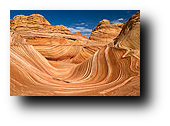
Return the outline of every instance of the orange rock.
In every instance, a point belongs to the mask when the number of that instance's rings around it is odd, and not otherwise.
[[[120,28],[122,28],[124,25],[124,23],[115,23],[117,24],[112,24],[114,27],[114,25]]]
[[[121,32],[117,38],[116,37],[114,44],[115,42],[115,47],[125,49],[127,50],[127,55],[129,54],[134,55],[139,58],[140,57],[139,53],[140,49],[140,11],[139,11],[131,17],[125,24],[123,27]]]
[[[33,14],[29,16],[22,15],[18,15],[13,18],[13,20],[11,20],[10,24],[11,24],[10,28],[13,30],[16,30],[26,28],[33,28],[38,27],[36,28],[41,28],[47,25],[48,26],[52,25],[41,15],[39,14]]]
[[[98,24],[92,31],[89,39],[92,40],[96,41],[100,43],[104,43],[106,44],[114,41],[112,40],[115,39],[120,32],[122,28],[121,28],[123,24],[123,23],[114,24],[110,24],[109,20],[105,19],[103,19],[103,20],[98,23]]]
[[[108,20],[104,19],[98,25],[92,32],[91,39],[88,39],[80,33],[73,34],[68,28],[62,25],[52,26],[44,19],[43,21],[43,16],[34,15],[27,21],[28,16],[19,15],[10,21],[11,28],[10,33],[10,95],[13,96],[140,96],[140,39],[138,39],[140,35],[139,29],[140,23],[140,18],[138,13],[131,17],[124,27],[123,24],[110,24]],[[114,39],[117,34],[117,32],[122,29],[122,30],[118,37]],[[115,47],[113,41],[115,41]],[[126,55],[131,54],[133,55]]]
[[[77,32],[74,33],[75,36],[78,36],[88,39],[90,38],[81,34],[83,33]]]
[[[24,39],[19,35],[15,32],[11,32],[10,59],[10,94],[13,96],[67,96],[114,96],[130,96],[128,95],[136,96],[140,95],[139,75],[138,77],[139,72],[136,66],[137,59],[134,60],[134,63],[132,63],[131,57],[122,58],[126,50],[118,49],[114,47],[105,46],[100,49],[91,57],[85,60],[79,55],[77,60],[81,60],[84,61],[80,64],[71,64],[66,62],[68,61],[62,62],[58,61],[54,67],[50,65],[46,58],[43,57],[39,52],[34,49],[32,45],[26,44]],[[71,49],[73,50],[69,50],[70,55],[77,49],[75,48]],[[71,47],[68,47],[62,51],[64,52],[59,52],[64,54],[66,50]],[[20,42],[18,43],[17,37],[20,38]]]

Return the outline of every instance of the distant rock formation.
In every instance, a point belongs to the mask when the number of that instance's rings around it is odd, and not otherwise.
[[[100,43],[104,43],[106,44],[114,41],[112,40],[115,39],[120,32],[122,28],[123,24],[123,23],[114,24],[110,24],[109,20],[105,19],[103,19],[103,20],[98,23],[98,24],[92,31],[89,39],[92,40],[96,41]]]
[[[75,32],[74,35],[76,36],[78,36],[88,39],[90,38],[81,34],[83,33],[79,32]]]

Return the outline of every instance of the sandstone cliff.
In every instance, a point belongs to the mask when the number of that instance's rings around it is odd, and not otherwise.
[[[98,24],[92,31],[89,39],[92,40],[97,41],[97,42],[106,44],[114,41],[112,40],[115,39],[120,32],[122,28],[123,24],[123,23],[114,24],[110,24],[109,20],[105,19],[103,19],[103,20],[98,23]]]

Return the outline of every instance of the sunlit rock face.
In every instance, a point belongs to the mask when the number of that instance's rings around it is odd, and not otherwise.
[[[105,19],[103,19],[103,20],[98,23],[98,24],[92,31],[89,39],[92,40],[96,41],[98,43],[106,44],[114,41],[112,40],[115,39],[119,34],[122,28],[123,24],[124,23],[110,24],[109,20]]]
[[[111,26],[118,27],[121,31],[117,38],[113,37],[111,41],[107,44],[98,40],[91,40],[79,33],[74,34],[66,27],[62,25],[52,26],[40,15],[37,16],[41,19],[33,18],[28,24],[26,19],[30,16],[20,18],[15,21],[15,17],[10,22],[11,26],[10,35],[10,95],[13,96],[140,96],[140,44],[135,44],[133,48],[133,43],[140,43],[140,39],[136,39],[136,35],[140,35],[139,29],[135,26],[136,24],[140,26],[140,17],[139,16],[139,11],[136,15],[132,16],[122,29],[122,24],[111,24],[106,20],[99,22],[98,26],[102,26],[103,24]],[[17,21],[21,22],[18,27],[17,25]],[[127,35],[127,40],[122,38]],[[138,23],[136,21],[137,17],[139,17]],[[136,20],[131,22],[132,18]],[[36,23],[30,24],[36,20]],[[130,36],[132,43],[128,38]],[[24,26],[21,28],[21,24]],[[133,27],[130,30],[129,27]]]
[[[75,36],[79,36],[85,38],[85,39],[89,39],[90,38],[81,34],[83,33],[79,32],[75,32],[74,34]]]
[[[36,50],[40,52],[43,56],[52,62],[58,60],[67,60],[67,62],[72,62],[79,63],[83,60],[90,57],[94,52],[94,48],[93,51],[87,51],[89,50],[84,48],[86,43],[90,42],[89,38],[85,36],[84,37],[81,33],[77,33],[73,34],[67,27],[62,25],[52,26],[50,24],[42,15],[36,14],[34,14],[29,16],[20,15],[16,16],[10,21],[11,27],[10,26],[11,31],[15,31],[31,45],[33,45]],[[77,59],[78,57],[82,57],[81,59]],[[62,52],[65,51],[65,53]],[[73,58],[76,57],[75,59]]]
[[[10,22],[10,28],[13,30],[25,30],[29,28],[42,28],[46,26],[50,26],[50,24],[42,15],[38,14],[33,14],[29,16],[22,15],[18,15],[13,18]]]

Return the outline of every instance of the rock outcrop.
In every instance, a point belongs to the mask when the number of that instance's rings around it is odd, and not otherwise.
[[[19,15],[15,16],[11,21],[10,19],[10,27],[11,31],[14,31],[27,41],[30,45],[33,45],[35,49],[41,53],[44,57],[50,60],[50,62],[58,60],[64,60],[69,59],[68,61],[76,63],[81,63],[79,62],[81,61],[76,58],[75,60],[74,57],[79,57],[75,55],[78,55],[85,56],[86,58],[83,57],[84,60],[90,56],[92,56],[93,53],[83,51],[88,49],[84,49],[86,43],[90,42],[89,41],[88,37],[84,36],[80,33],[77,33],[73,34],[67,27],[63,25],[51,26],[49,22],[41,15],[37,14],[33,14],[29,16]],[[62,54],[61,52],[64,50],[68,51],[68,53]],[[69,50],[73,50],[72,54]]]
[[[88,39],[90,38],[81,34],[83,33],[79,32],[75,32],[74,35],[76,36],[78,36]]]
[[[41,33],[45,32],[46,33],[50,32],[51,33],[55,33],[68,34],[72,35],[73,34],[67,27],[62,25],[52,26],[51,25],[42,15],[38,14],[33,14],[29,16],[22,15],[18,15],[14,17],[14,18],[10,20],[10,28],[11,30],[20,31],[35,31]]]
[[[38,14],[33,14],[29,16],[22,15],[18,15],[13,18],[10,22],[10,28],[13,30],[24,30],[28,28],[42,28],[46,26],[51,26],[51,25],[42,15]]]
[[[140,50],[140,11],[139,11],[131,17],[125,24],[123,27],[121,32],[117,37],[114,42],[115,46],[115,47],[125,49],[127,50],[127,54],[126,55],[130,54],[133,55],[134,55],[139,58],[140,52],[139,54]]]
[[[114,41],[112,40],[115,39],[117,37],[121,30],[123,25],[123,23],[114,24],[110,24],[109,20],[105,19],[103,19],[103,20],[98,23],[98,24],[92,31],[89,39],[92,40],[97,41],[97,42],[106,44]]]

